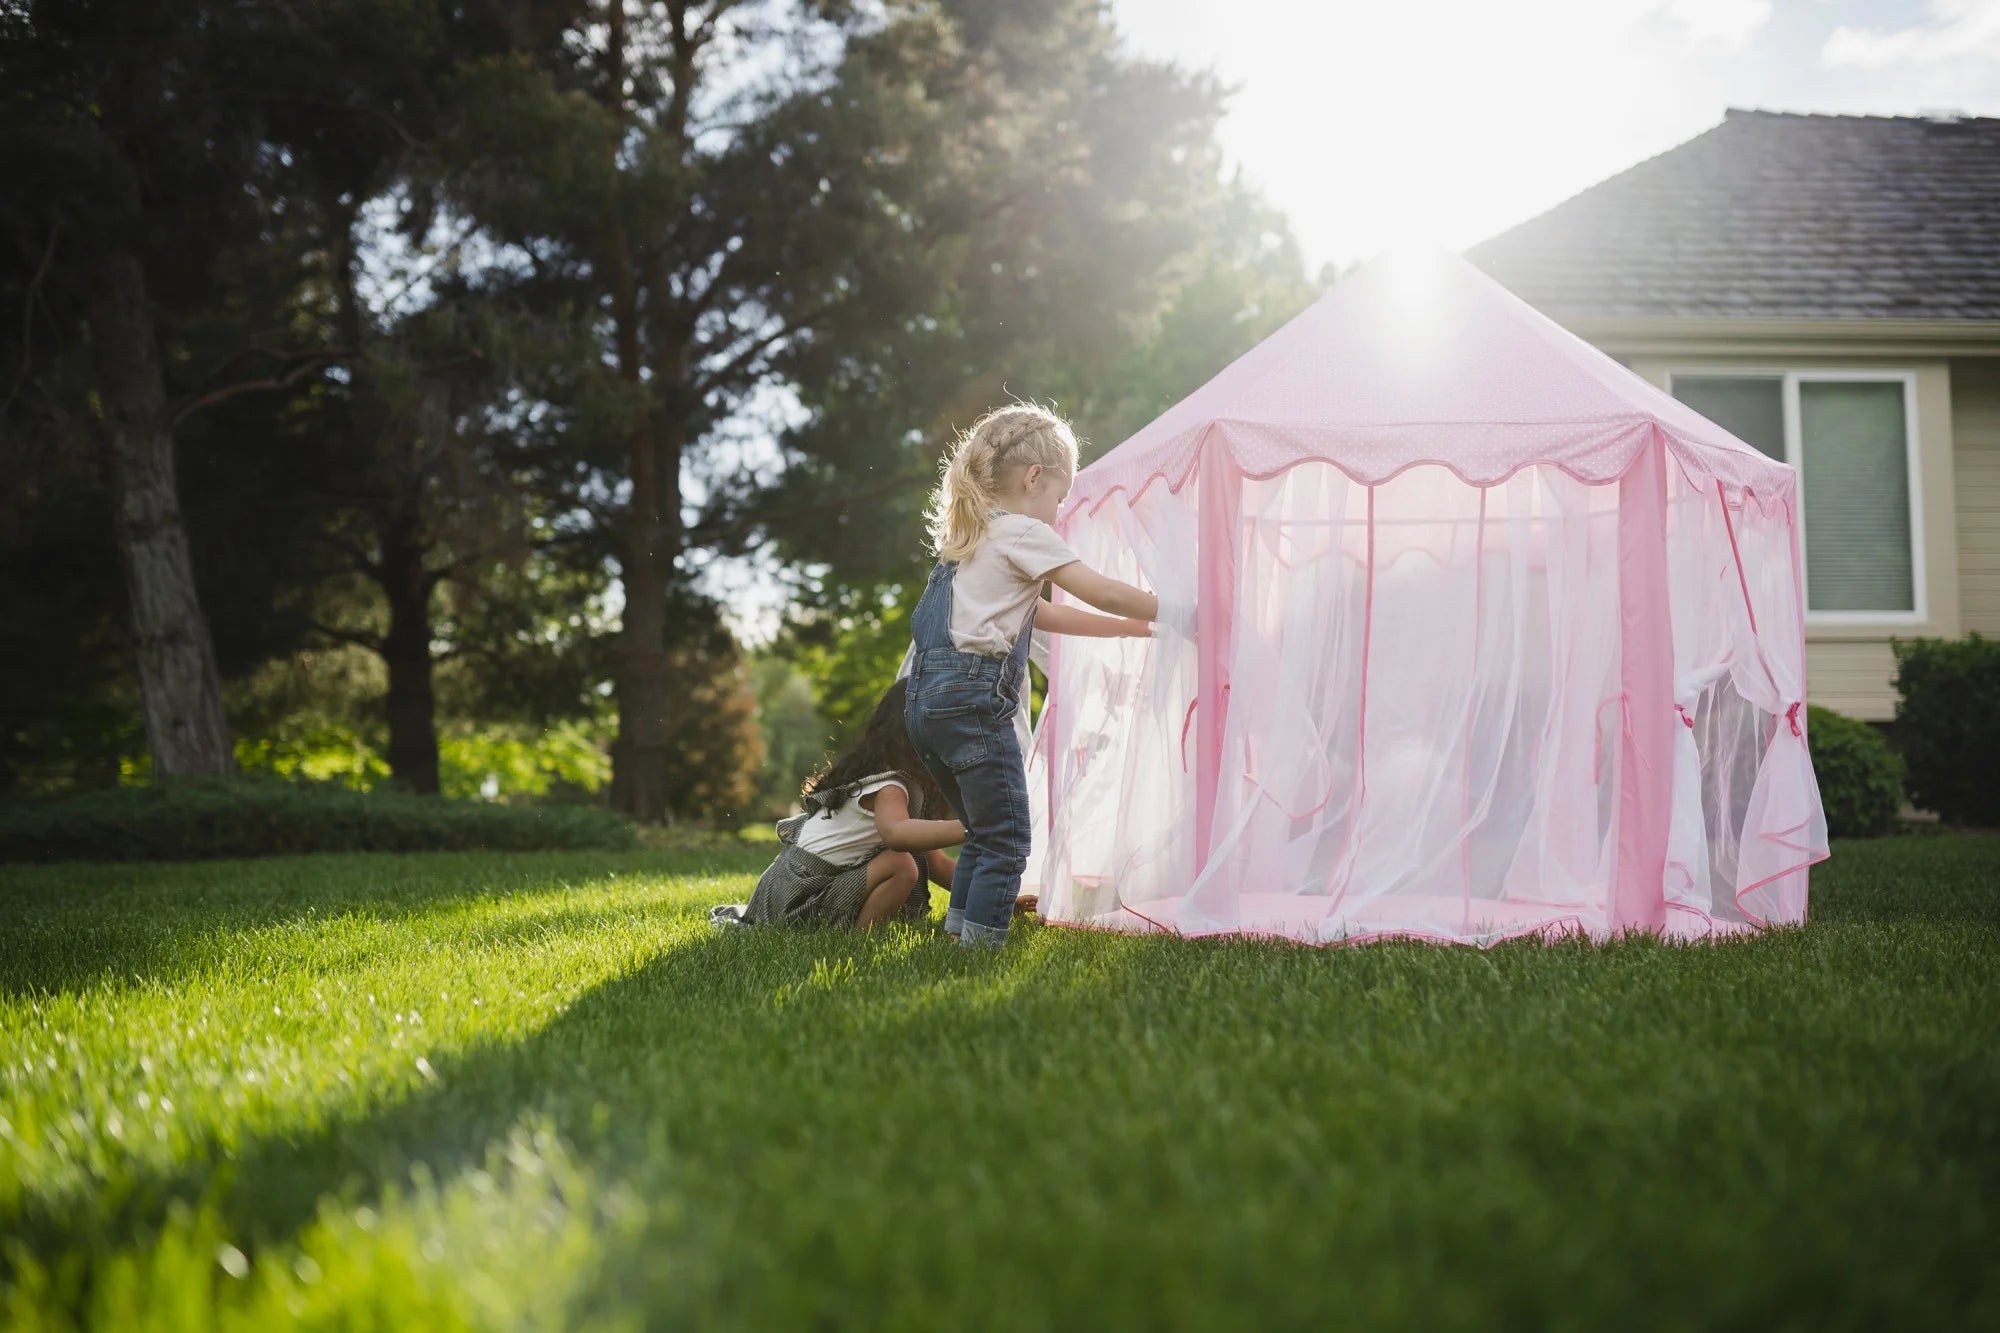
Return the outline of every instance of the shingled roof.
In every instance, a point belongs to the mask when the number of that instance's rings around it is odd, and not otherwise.
[[[1469,251],[1468,258],[1523,299],[1559,321],[1620,317],[1674,318],[2000,320],[2000,118],[1905,118],[1809,115],[1730,110],[1721,124],[1679,147],[1649,159]]]

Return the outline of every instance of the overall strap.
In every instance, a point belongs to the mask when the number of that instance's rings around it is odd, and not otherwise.
[[[955,573],[958,567],[956,563],[940,561],[934,567],[912,616],[911,625],[912,638],[918,655],[931,650],[952,648],[951,627]]]
[[[1038,591],[1035,600],[1031,601],[1021,628],[1007,658],[1007,670],[1011,673],[1021,673],[1024,680],[1032,645],[1032,636],[1041,598]]]

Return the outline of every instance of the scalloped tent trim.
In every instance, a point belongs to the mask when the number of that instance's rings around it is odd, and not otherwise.
[[[1609,486],[1625,474],[1655,428],[1691,486],[1772,512],[1791,509],[1796,493],[1795,471],[1738,439],[1534,310],[1462,259],[1441,253],[1377,260],[1343,279],[1318,301],[1145,428],[1078,473],[1065,514],[1095,509],[1117,491],[1133,498],[1158,481],[1177,491],[1188,481],[1202,449],[1220,446],[1244,477],[1270,477],[1303,461],[1327,461],[1359,484],[1378,485],[1415,466],[1438,465],[1472,486],[1497,486],[1525,467],[1552,466],[1587,484]]]

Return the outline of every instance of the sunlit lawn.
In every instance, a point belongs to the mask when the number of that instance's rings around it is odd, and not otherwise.
[[[2000,1325],[2000,839],[1932,837],[1844,847],[1817,877],[1811,927],[1717,947],[1511,945],[1487,953],[1401,945],[1330,951],[1031,930],[1002,958],[964,956],[935,933],[711,935],[705,906],[746,895],[764,852],[316,858],[252,863],[0,869],[0,1325],[156,1328],[200,1326],[894,1328],[1898,1328]]]

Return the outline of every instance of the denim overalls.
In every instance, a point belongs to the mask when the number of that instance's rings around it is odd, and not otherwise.
[[[965,946],[1002,946],[1031,849],[1031,821],[1024,762],[1014,724],[1027,682],[1027,665],[1036,608],[1033,603],[1011,651],[1004,658],[956,650],[950,630],[956,563],[938,563],[912,616],[914,655],[907,688],[906,729],[916,751],[967,832],[953,877],[946,926]]]

